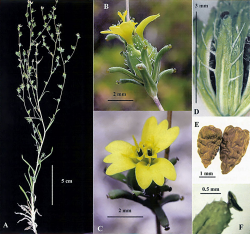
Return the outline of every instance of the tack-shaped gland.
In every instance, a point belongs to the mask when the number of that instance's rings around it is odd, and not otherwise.
[[[219,149],[222,139],[222,131],[218,128],[217,128],[212,125],[208,125],[210,126],[205,126],[200,129],[198,136],[197,145],[198,149],[198,153],[205,168],[207,168],[211,163],[211,162],[215,157]]]
[[[222,161],[221,166],[222,174],[226,174],[230,172],[237,164],[239,164],[242,158],[245,154],[249,143],[249,131],[247,130],[242,130],[241,128],[230,125],[224,130],[223,137],[220,150],[220,160]]]

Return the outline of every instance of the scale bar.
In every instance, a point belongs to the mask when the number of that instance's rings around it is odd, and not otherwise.
[[[220,193],[199,193],[202,194],[222,194]]]
[[[107,101],[134,101],[132,100],[124,100],[120,99],[122,100],[114,99],[109,100]]]
[[[51,180],[51,192],[52,190],[51,195],[51,205],[53,205],[53,165],[51,165],[51,175],[52,173]]]
[[[107,216],[107,218],[143,218],[143,216]]]
[[[199,176],[199,178],[216,178],[216,176]]]

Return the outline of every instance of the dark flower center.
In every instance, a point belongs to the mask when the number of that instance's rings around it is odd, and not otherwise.
[[[152,149],[148,149],[147,152],[148,156],[152,156]]]
[[[141,157],[143,154],[143,152],[141,148],[140,148],[139,152],[137,151],[138,156]]]

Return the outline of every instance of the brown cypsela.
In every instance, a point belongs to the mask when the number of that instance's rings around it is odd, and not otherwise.
[[[230,172],[237,164],[239,164],[242,158],[245,154],[249,143],[249,131],[247,130],[242,130],[241,128],[230,125],[224,130],[223,137],[221,145],[220,154],[220,160],[222,161],[221,166],[222,174],[226,174]]]
[[[208,125],[210,126],[205,126],[200,129],[198,136],[197,145],[198,149],[198,153],[205,168],[206,168],[210,165],[212,160],[213,160],[217,153],[219,149],[222,139],[222,131],[218,128],[217,128],[212,125]]]

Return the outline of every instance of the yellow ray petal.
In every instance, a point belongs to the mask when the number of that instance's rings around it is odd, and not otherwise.
[[[153,15],[146,18],[142,21],[141,22],[137,27],[136,29],[136,33],[143,39],[144,39],[143,36],[143,32],[146,26],[151,22],[160,16],[160,14],[156,14],[158,15]]]
[[[154,159],[153,165],[150,166],[150,170],[152,173],[152,171],[156,172],[152,174],[154,175],[153,179],[158,181],[161,178],[157,178],[161,176],[173,181],[176,180],[176,172],[174,167],[172,163],[168,160],[164,158],[156,158],[158,159]],[[156,177],[155,175],[158,173],[158,174]]]
[[[125,22],[125,18],[127,14],[127,9],[123,14],[119,11],[118,10],[118,15],[119,15],[123,22]]]
[[[141,141],[144,142],[149,141],[147,140],[151,140],[151,139],[154,134],[154,133],[157,128],[157,119],[153,116],[149,118],[148,118],[145,123],[142,131]]]
[[[136,23],[132,21],[127,21],[129,22],[124,22],[119,25],[115,26],[113,26],[109,27],[110,31],[109,30],[103,31],[100,32],[103,34],[115,34],[120,36],[129,44],[133,45],[132,36],[132,34],[134,30]]]
[[[136,175],[136,179],[138,183],[139,186],[143,189],[145,189],[149,187],[152,182],[152,177],[150,172],[150,168],[148,164],[146,162],[142,161],[136,164],[136,169],[135,171]]]
[[[119,162],[114,163],[109,166],[106,172],[107,175],[113,175],[124,171],[129,170],[135,167],[136,165],[131,158],[125,157],[120,157],[120,158]]]
[[[179,127],[175,126],[167,130],[161,129],[158,130],[154,136],[155,146],[156,149],[158,149],[156,153],[160,152],[165,149],[169,147],[175,140],[178,137],[179,133]]]
[[[134,146],[131,144],[127,142],[120,140],[116,140],[108,144],[105,148],[108,152],[113,153],[119,154],[118,153],[126,154],[126,155],[131,153],[133,150]]]

